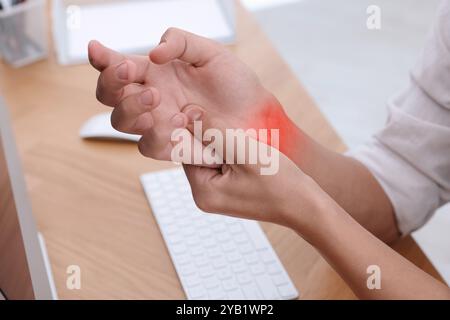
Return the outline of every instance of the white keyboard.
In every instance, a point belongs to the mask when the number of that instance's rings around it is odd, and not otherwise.
[[[253,221],[205,213],[197,208],[192,196],[190,186],[181,167],[180,168],[142,175],[141,180],[146,194],[188,299],[228,299],[232,300],[255,299],[294,299],[298,297],[298,293],[261,228],[257,222]]]

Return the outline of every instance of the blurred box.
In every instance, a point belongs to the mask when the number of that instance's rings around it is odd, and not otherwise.
[[[45,0],[28,0],[5,9],[0,10],[0,56],[9,64],[15,67],[20,67],[29,64],[46,57],[48,53],[47,30],[47,25],[46,4]]]
[[[87,63],[87,46],[90,40],[94,39],[115,50],[127,54],[147,54],[152,47],[156,46],[165,30],[170,27],[177,27],[225,43],[232,43],[235,38],[235,31],[234,0],[91,0],[53,0],[53,35],[59,63],[66,64]]]

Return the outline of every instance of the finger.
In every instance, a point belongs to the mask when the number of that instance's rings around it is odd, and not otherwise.
[[[124,87],[131,83],[135,82],[137,67],[135,63],[128,60],[126,60],[115,65],[107,67],[100,75],[98,79],[96,94],[97,100],[106,105],[114,107],[118,104],[118,102],[124,98]]]
[[[226,50],[223,47],[217,43],[209,39],[175,28],[169,28],[162,37],[159,45],[150,52],[150,59],[155,63],[160,64],[164,64],[175,59],[179,59],[198,67],[203,66],[216,56]]]
[[[100,42],[94,40],[89,43],[88,48],[88,52],[89,60],[92,66],[96,69],[101,72],[112,65],[117,65],[125,60],[129,60],[134,62],[138,66],[138,71],[137,75],[140,79],[144,76],[150,63],[148,58],[144,56],[134,55],[124,55],[107,47],[102,45]]]
[[[183,164],[183,168],[187,177],[187,178],[190,183],[193,190],[205,189],[209,189],[209,184],[216,176],[221,174],[221,171],[217,169],[198,166],[187,164]]]
[[[96,94],[98,100],[104,104],[110,106],[114,106],[124,97],[122,89],[126,85],[132,83],[144,83],[150,64],[148,58],[141,56],[123,55],[102,45],[96,41],[91,41],[89,45],[89,58],[92,65],[101,72],[98,82]]]
[[[206,212],[215,213],[224,211],[227,203],[227,196],[222,190],[218,182],[223,178],[220,169],[215,169],[185,164],[183,167],[186,175],[191,187],[193,197],[196,204],[200,209]]]
[[[226,125],[221,116],[209,112],[207,113],[202,107],[192,104],[185,107],[181,110],[186,116],[188,120],[187,129],[198,139],[205,145],[209,146],[209,143],[215,135],[221,135],[224,137],[223,150],[216,150],[223,161],[228,162],[232,161],[229,159],[234,159],[234,153],[232,154],[235,150],[226,149],[226,133],[228,129],[234,129],[231,127]],[[230,155],[226,155],[228,151]]]
[[[188,120],[188,124],[186,128],[193,133],[195,137],[205,144],[205,148],[209,148],[210,136],[221,135],[223,138],[222,150],[218,150],[220,156],[223,162],[229,164],[241,164],[248,163],[257,164],[261,159],[260,155],[268,155],[261,160],[268,161],[267,157],[278,157],[275,149],[265,143],[258,141],[260,137],[258,131],[251,128],[247,129],[228,126],[220,115],[216,114],[207,113],[204,109],[197,105],[192,104],[185,107],[181,110],[186,116]],[[200,127],[202,132],[197,132]]]
[[[144,156],[159,160],[172,161],[172,150],[173,146],[171,141],[172,135],[175,130],[185,128],[187,124],[187,119],[185,115],[181,113],[177,113],[165,121],[163,120],[156,122],[149,130],[145,132],[138,145],[140,151]]]
[[[119,53],[104,46],[99,42],[95,40],[89,41],[88,50],[88,54],[89,60],[92,66],[96,69],[101,72],[110,65],[119,63],[125,59],[125,56]]]
[[[145,90],[131,95],[122,100],[118,106],[114,109],[111,118],[111,123],[114,128],[119,131],[132,134],[143,134],[153,126],[153,118],[150,112],[160,105],[160,96],[159,91],[155,88],[149,88]]]

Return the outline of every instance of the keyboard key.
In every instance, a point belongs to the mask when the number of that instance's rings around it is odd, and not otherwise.
[[[212,234],[210,229],[204,228],[200,230],[199,234],[201,238],[210,238]]]
[[[236,262],[232,264],[232,271],[236,274],[238,274],[247,271],[249,268],[242,260],[237,262]]]
[[[249,240],[246,234],[240,233],[242,234],[237,234],[234,236],[234,240],[236,244],[241,244],[250,242],[249,241]]]
[[[253,246],[252,244],[248,243],[244,244],[243,244],[239,247],[239,251],[243,254],[245,255],[246,254],[250,253],[254,251]]]
[[[167,225],[171,224],[175,222],[175,218],[172,216],[168,214],[164,214],[166,215],[162,215],[157,218],[162,222],[162,223]]]
[[[237,275],[237,279],[238,283],[242,285],[244,284],[248,284],[253,282],[253,278],[247,271],[246,273],[242,273]]]
[[[271,279],[266,275],[264,275],[256,277],[256,282],[259,288],[262,293],[264,298],[269,300],[273,300],[278,298],[278,293],[277,289],[272,283]]]
[[[168,243],[172,245],[178,244],[183,242],[183,240],[184,240],[182,236],[178,235],[177,236],[176,234],[168,238]]]
[[[258,257],[257,253],[253,252],[245,256],[245,261],[249,264],[254,264],[258,262],[259,261],[259,257]]]
[[[212,276],[216,273],[214,269],[210,266],[205,266],[207,267],[203,267],[200,269],[198,271],[199,276],[203,278],[207,278]]]
[[[224,217],[226,218],[222,220],[226,223],[226,224],[230,226],[234,225],[238,223],[238,220],[236,218],[228,217]]]
[[[225,292],[221,287],[217,286],[208,290],[208,294],[211,300],[222,300],[227,298],[227,296]]]
[[[192,247],[190,248],[190,252],[192,256],[199,256],[203,254],[204,253],[204,249],[200,246],[196,246],[198,247]]]
[[[243,230],[242,226],[239,224],[233,224],[229,226],[229,230],[231,233],[232,234],[236,234],[242,232]]]
[[[247,221],[243,223],[244,228],[246,231],[249,237],[252,241],[255,249],[259,250],[264,249],[267,247],[267,241],[264,237],[264,234],[261,228],[258,228],[258,224],[253,224],[248,221]]]
[[[254,264],[256,265],[252,265],[250,269],[251,269],[252,274],[256,276],[256,275],[260,275],[264,273],[265,273],[266,270],[265,269],[264,265],[260,264]]]
[[[253,300],[258,300],[263,298],[263,297],[259,289],[256,285],[252,283],[253,284],[244,285],[243,284],[242,289],[244,293],[246,299]]]
[[[274,263],[276,261],[274,256],[269,250],[265,250],[261,252],[260,251],[260,256],[262,261],[266,264]]]
[[[280,268],[275,264],[271,264],[266,268],[269,270],[267,270],[270,275],[274,275],[282,273],[281,272]]]
[[[207,292],[204,288],[200,286],[195,286],[197,287],[188,288],[188,295],[191,299],[198,300],[203,300],[208,298],[208,296]]]
[[[200,278],[196,275],[192,275],[194,276],[183,277],[184,281],[188,287],[192,287],[199,286],[202,282]]]
[[[215,276],[214,276],[206,279],[204,279],[203,284],[205,288],[209,290],[210,289],[220,287],[219,290],[223,291],[223,289],[221,287],[221,282],[218,280],[217,280]]]
[[[224,268],[218,271],[217,270],[217,275],[218,279],[223,280],[231,279],[234,276],[228,268]]]
[[[186,241],[186,245],[189,247],[199,246],[201,244],[198,238],[196,237],[190,237],[185,240]]]
[[[216,246],[216,242],[214,238],[212,237],[208,237],[210,238],[206,238],[202,240],[203,246],[206,248],[210,248]]]
[[[187,252],[187,246],[182,243],[178,243],[180,244],[176,244],[171,247],[173,252],[176,254],[179,254]]]
[[[216,238],[219,243],[223,243],[230,240],[231,238],[229,234],[227,233],[219,233],[216,237]]]
[[[180,273],[182,276],[187,276],[192,275],[196,273],[197,269],[193,264],[192,262],[189,262],[189,264],[186,264],[181,268]]]
[[[182,266],[190,263],[192,259],[191,258],[188,254],[180,254],[182,255],[177,255],[175,259],[176,263]]]
[[[280,286],[279,285],[278,290],[281,296],[286,299],[293,299],[297,296],[297,292],[296,291],[290,284],[285,284],[287,285]]]
[[[222,285],[223,287],[226,291],[230,291],[235,289],[239,287],[234,279],[229,279],[231,280],[226,280],[222,281]]]
[[[241,289],[237,288],[233,290],[227,292],[228,298],[232,300],[244,300],[245,298],[244,294],[243,294]]]
[[[227,260],[230,262],[234,262],[238,261],[242,258],[240,254],[236,252],[232,252],[228,254],[227,255]]]
[[[182,232],[183,234],[183,236],[188,237],[192,236],[196,234],[196,230],[192,227],[185,227]]]
[[[232,242],[228,242],[223,244],[222,243],[222,248],[224,252],[228,252],[232,251],[236,249],[236,245]]]
[[[222,252],[217,248],[210,248],[212,249],[208,249],[207,253],[209,258],[212,259],[214,259],[218,257],[222,256]]]
[[[226,260],[222,257],[220,257],[216,259],[213,262],[213,264],[214,268],[219,269],[225,267],[227,264]]]
[[[164,230],[165,234],[169,235],[178,233],[179,230],[177,226],[175,225],[168,225]]]
[[[288,281],[284,275],[280,274],[272,277],[273,282],[276,286],[280,286],[283,285],[288,284]]]
[[[201,254],[203,255],[199,255],[195,260],[195,264],[199,267],[203,267],[209,264],[210,264],[210,260],[207,258],[206,254]]]
[[[226,231],[226,228],[224,224],[219,223],[215,223],[212,228],[213,231],[217,233],[221,232]]]

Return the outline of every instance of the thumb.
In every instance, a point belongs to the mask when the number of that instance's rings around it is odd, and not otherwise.
[[[225,149],[224,139],[227,127],[222,119],[218,116],[211,112],[208,112],[200,106],[191,104],[180,110],[188,119],[186,128],[191,132],[195,140],[199,141],[204,146],[209,148],[211,147],[208,143],[213,141],[216,142],[217,136],[221,137],[222,144],[219,144],[219,149],[208,149],[215,151],[215,156],[221,159],[224,159]]]
[[[207,111],[197,105],[191,104],[180,110],[188,118],[188,124],[186,127],[193,135],[196,140],[209,147],[208,142],[215,141],[210,144],[216,144],[219,137],[221,142],[219,143],[220,149],[218,151],[225,162],[229,164],[244,163],[251,150],[247,150],[247,144],[257,144],[257,134],[251,130],[248,130],[230,125],[224,120],[224,116],[219,113]]]
[[[214,112],[208,111],[197,105],[192,104],[185,107],[180,111],[187,116],[188,122],[187,128],[190,132],[194,134],[194,122],[199,121],[202,123],[202,134],[205,130],[212,129],[217,129],[223,132],[228,128],[225,123],[220,116],[215,114]]]

